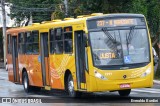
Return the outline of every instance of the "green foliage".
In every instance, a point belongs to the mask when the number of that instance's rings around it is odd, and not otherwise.
[[[139,13],[144,15],[147,16],[147,7],[146,0],[132,0],[132,2],[129,12],[132,13]]]
[[[160,1],[158,0],[69,0],[69,8],[70,6],[69,12],[69,16],[75,16],[84,14],[97,13],[95,12],[108,13],[134,13],[143,14],[146,18],[147,19],[151,34],[154,36],[158,32],[160,24],[160,5]]]
[[[51,15],[53,11],[54,13],[56,5],[62,2],[60,1],[62,0],[8,0],[8,2],[12,3],[11,8],[11,15],[10,13],[11,18],[15,18],[16,19],[16,23],[19,25],[22,20],[27,19],[29,20],[31,15],[32,15],[33,21],[34,22],[39,22],[44,21],[51,20]]]
[[[62,19],[65,17],[75,17],[79,15],[85,15],[93,13],[136,13],[145,15],[146,19],[147,19],[150,32],[154,37],[159,30],[160,28],[160,0],[68,0],[68,14],[69,15],[65,16],[65,11],[64,0],[8,0],[8,2],[12,3],[11,9],[11,13],[10,15],[11,17],[16,19],[17,24],[20,24],[21,21],[25,19],[29,19],[31,14],[33,17],[33,22],[39,22],[47,20],[56,19]],[[158,70],[158,74],[155,75],[159,76],[160,74],[160,70]],[[45,10],[46,8],[47,10],[47,11]]]
[[[160,20],[159,22],[160,18],[160,10],[159,12],[160,8],[160,1],[158,0],[152,0],[148,2],[148,14],[147,12],[148,16],[147,14],[148,25],[149,23],[150,30],[154,36],[157,32],[158,32],[160,27],[159,28],[160,24]]]
[[[154,77],[156,77],[154,78],[160,80],[160,61],[158,67],[158,68],[156,72]]]
[[[65,17],[64,6],[61,1],[61,4],[59,4],[55,6],[55,10],[53,12],[51,16],[51,20],[56,19],[63,19]]]
[[[13,4],[11,8],[11,14],[10,14],[12,18],[16,18],[17,23],[19,23],[26,18],[29,19],[31,14],[33,15],[33,22],[40,22],[46,20],[51,20],[51,16],[53,20],[54,19],[62,19],[65,17],[75,17],[79,15],[86,15],[88,14],[100,12],[101,13],[137,13],[144,14],[148,22],[149,27],[152,35],[155,35],[158,30],[159,30],[160,22],[160,1],[158,0],[68,0],[68,16],[65,16],[65,11],[64,0],[7,0]],[[36,8],[44,8],[49,10],[47,11],[45,11],[38,9],[38,11],[36,11],[35,12]]]

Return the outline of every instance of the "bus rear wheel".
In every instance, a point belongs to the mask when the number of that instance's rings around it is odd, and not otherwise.
[[[31,88],[29,84],[29,80],[28,77],[27,72],[24,72],[23,75],[23,86],[26,93],[29,93]]]
[[[129,95],[131,91],[131,89],[128,89],[124,90],[119,90],[118,92],[120,96],[129,96]]]
[[[79,97],[81,96],[81,92],[75,91],[74,88],[74,84],[73,79],[71,73],[68,77],[67,87],[67,91],[70,97],[74,98]]]

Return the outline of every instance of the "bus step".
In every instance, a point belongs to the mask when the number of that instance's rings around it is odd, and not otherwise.
[[[84,92],[88,90],[84,89],[77,89],[77,91],[81,91]]]
[[[51,87],[49,86],[44,86],[44,89],[47,90],[51,90]]]

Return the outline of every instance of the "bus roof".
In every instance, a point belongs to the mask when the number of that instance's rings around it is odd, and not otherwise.
[[[110,18],[122,17],[126,18],[131,17],[136,17],[143,18],[145,16],[141,14],[137,14],[125,13],[116,13],[114,14],[106,14],[98,16],[93,17],[89,17],[87,20],[92,20],[102,18],[107,18],[105,17]]]
[[[60,21],[55,22],[53,21],[45,23],[38,24],[21,27],[12,28],[7,30],[7,33],[13,33],[18,31],[22,31],[31,30],[43,28],[53,28],[54,26],[58,27],[65,26],[70,26],[76,23],[77,24],[84,22],[86,19],[84,18],[75,18],[75,19]]]
[[[47,22],[43,21],[40,25],[39,23],[35,23],[35,25],[33,22],[33,25],[21,27],[13,28],[7,30],[7,33],[13,33],[18,34],[16,33],[26,31],[39,29],[44,28],[49,29],[54,27],[54,26],[58,27],[67,26],[71,26],[76,23],[77,24],[83,23],[87,20],[92,20],[96,19],[110,17],[108,18],[119,17],[144,17],[144,15],[140,14],[135,14],[125,13],[109,14],[97,13],[97,14],[95,13],[90,15],[85,15],[77,16],[77,18],[66,18],[62,21],[58,20],[60,21],[45,21]]]

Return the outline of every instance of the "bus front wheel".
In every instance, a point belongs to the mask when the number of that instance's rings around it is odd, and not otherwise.
[[[73,98],[80,97],[81,96],[81,92],[75,91],[74,88],[74,84],[73,79],[71,73],[68,77],[67,89],[69,96]]]
[[[129,95],[131,91],[131,89],[128,89],[124,90],[119,90],[118,92],[120,96],[129,96]]]

